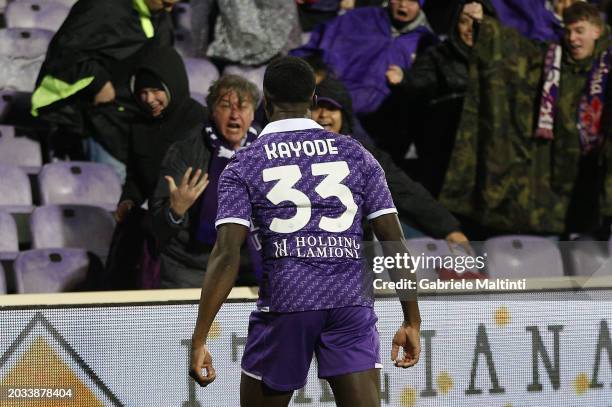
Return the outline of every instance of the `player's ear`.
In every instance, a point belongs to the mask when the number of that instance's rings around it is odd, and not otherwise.
[[[310,110],[313,110],[317,108],[318,103],[318,99],[316,94],[313,94],[311,102]]]

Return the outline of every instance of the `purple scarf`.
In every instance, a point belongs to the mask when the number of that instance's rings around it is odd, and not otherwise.
[[[196,236],[197,240],[209,245],[214,245],[217,236],[216,229],[214,225],[216,218],[218,206],[218,182],[222,172],[233,156],[234,152],[224,138],[216,135],[216,129],[211,125],[205,127],[203,136],[204,136],[205,143],[211,152],[211,158],[208,169],[209,184],[203,193],[201,201],[200,212],[200,223]],[[261,256],[261,246],[257,232],[257,228],[252,227],[247,240],[247,246],[254,272],[258,279],[261,277],[263,268]],[[257,139],[258,131],[254,128],[250,126],[240,148],[244,148]]]
[[[607,84],[609,71],[609,65],[612,61],[610,56],[612,53],[612,46],[605,51],[594,62],[590,72],[587,87],[587,92],[581,98],[578,111],[578,127],[580,138],[581,151],[586,155],[603,144],[604,136],[601,130],[602,114],[604,106],[604,96]]]
[[[535,137],[549,140],[553,140],[554,120],[557,109],[557,101],[559,93],[559,89],[561,74],[561,67],[562,47],[557,44],[551,43],[547,51],[544,69],[544,82],[540,104],[538,126],[535,133]]]
[[[590,71],[586,89],[579,102],[577,118],[577,126],[582,154],[586,155],[603,144],[604,138],[602,131],[602,116],[604,108],[604,98],[608,80],[609,66],[612,61],[612,45],[594,61]],[[561,62],[561,47],[556,44],[550,44],[547,54],[544,69],[544,84],[542,92],[538,122],[538,126],[534,137],[549,140],[553,140],[553,128],[558,102]]]

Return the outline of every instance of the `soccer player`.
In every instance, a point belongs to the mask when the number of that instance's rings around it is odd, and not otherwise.
[[[314,100],[315,80],[314,72],[304,61],[293,57],[283,57],[269,64],[264,77],[265,108],[270,121],[255,142],[237,153],[222,174],[219,183],[218,236],[209,261],[203,285],[197,321],[192,340],[190,374],[202,387],[209,384],[217,377],[205,342],[215,316],[231,290],[239,267],[240,248],[248,233],[251,222],[260,228],[264,255],[264,275],[260,287],[257,309],[251,315],[243,358],[240,395],[242,407],[263,407],[288,406],[294,390],[304,387],[312,356],[316,354],[320,377],[328,380],[338,406],[380,406],[379,375],[379,340],[370,287],[365,287],[364,268],[358,253],[362,242],[361,218],[367,216],[379,240],[400,242],[403,236],[381,166],[358,142],[349,137],[329,132],[310,119],[310,107]],[[404,320],[393,339],[392,356],[396,366],[406,368],[417,363],[420,351],[419,335],[420,319],[417,301],[402,301]],[[399,347],[404,349],[403,357],[398,358]]]

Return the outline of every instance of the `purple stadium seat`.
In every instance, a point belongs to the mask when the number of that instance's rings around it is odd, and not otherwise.
[[[3,140],[15,138],[15,129],[13,126],[7,125],[0,125],[0,142]]]
[[[70,11],[70,7],[58,2],[51,0],[20,0],[11,2],[7,7],[5,11],[5,15],[7,27],[12,28],[39,28],[53,31],[57,31]]]
[[[6,211],[13,213],[29,213],[33,210],[31,189],[28,177],[24,171],[20,168],[15,166],[5,165],[0,163],[0,207]]]
[[[17,228],[14,218],[7,212],[0,209],[0,260],[14,259],[19,250]]]
[[[46,205],[35,209],[30,218],[30,228],[32,235],[32,248],[57,248],[68,247],[85,249],[93,253],[103,260],[107,257],[115,225],[114,217],[101,207],[82,205]]]
[[[32,172],[37,173],[42,165],[42,157],[41,148],[39,143],[26,137],[8,137],[0,136],[0,163],[3,164],[23,167],[26,172]]]
[[[120,197],[122,188],[121,183],[113,168],[106,164],[87,162],[57,162],[44,165],[38,177],[42,204],[79,204],[100,206],[110,211],[114,211]]]
[[[568,270],[568,274],[575,276],[586,277],[612,276],[612,260],[609,256],[609,251],[607,241],[578,240],[569,242],[562,242],[561,248],[567,262]]]
[[[8,28],[6,29],[0,29],[0,90],[8,90],[28,92],[32,92],[35,86],[35,82],[46,53],[49,44],[54,33],[45,29],[25,28]]]
[[[174,30],[174,40],[175,38],[174,46],[179,54],[184,58],[192,57],[194,54],[193,42],[190,31],[183,29],[179,28]]]
[[[203,105],[206,106],[206,95],[196,92],[190,92],[190,97],[198,102]]]
[[[191,92],[195,92],[203,95],[207,95],[210,87],[214,81],[219,78],[219,73],[215,66],[208,60],[201,58],[183,58],[189,78],[189,87]]]
[[[225,67],[223,73],[226,74],[232,74],[241,76],[247,79],[256,85],[260,91],[260,95],[263,94],[263,80],[266,66],[256,67],[250,67],[238,65],[229,65]]]
[[[38,28],[30,28],[21,27],[17,28],[10,28],[0,29],[0,55],[6,56],[10,56],[14,58],[24,58],[32,60],[41,56],[44,58],[49,44],[54,34],[52,31]]]
[[[85,250],[70,248],[50,249],[28,250],[20,253],[14,263],[15,280],[17,293],[41,293],[60,292],[77,290],[86,281],[90,264],[89,256]]]
[[[184,3],[178,2],[173,8],[172,12],[175,24],[175,27],[187,31],[191,31],[191,8],[189,3]]]
[[[0,262],[0,295],[5,294],[7,293],[6,280],[5,273],[2,265]]]
[[[429,257],[437,256],[444,257],[452,254],[446,241],[442,240],[438,240],[431,238],[426,237],[420,238],[407,239],[406,242],[410,255],[414,257],[419,256],[431,256]],[[435,268],[420,267],[422,268],[417,269],[417,277],[419,280],[424,278],[429,279],[437,279],[439,275]]]
[[[553,241],[542,237],[519,235],[510,235],[488,239],[484,245],[487,258],[488,273],[490,278],[507,278],[516,279],[527,278],[560,277],[564,276],[564,270],[561,255],[557,246]]]

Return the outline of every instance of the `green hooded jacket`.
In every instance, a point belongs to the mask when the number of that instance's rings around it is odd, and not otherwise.
[[[577,124],[577,112],[580,98],[585,90],[594,57],[576,62],[564,51],[562,61],[557,110],[554,125],[554,139],[549,141],[533,137],[537,123],[547,45],[527,39],[511,28],[501,26],[496,19],[485,16],[478,29],[478,37],[472,53],[469,69],[469,84],[457,137],[440,199],[444,205],[488,228],[517,233],[557,234],[566,231],[566,220],[572,199],[595,200],[592,205],[572,204],[580,218],[582,208],[598,220],[601,215],[612,215],[612,178],[608,164],[611,156],[610,143],[605,143],[601,151],[582,157]],[[595,58],[611,45],[607,29],[596,43]],[[579,179],[591,187],[579,192],[575,188]],[[611,128],[603,126],[604,131],[608,136]],[[577,197],[585,192],[591,197]]]

